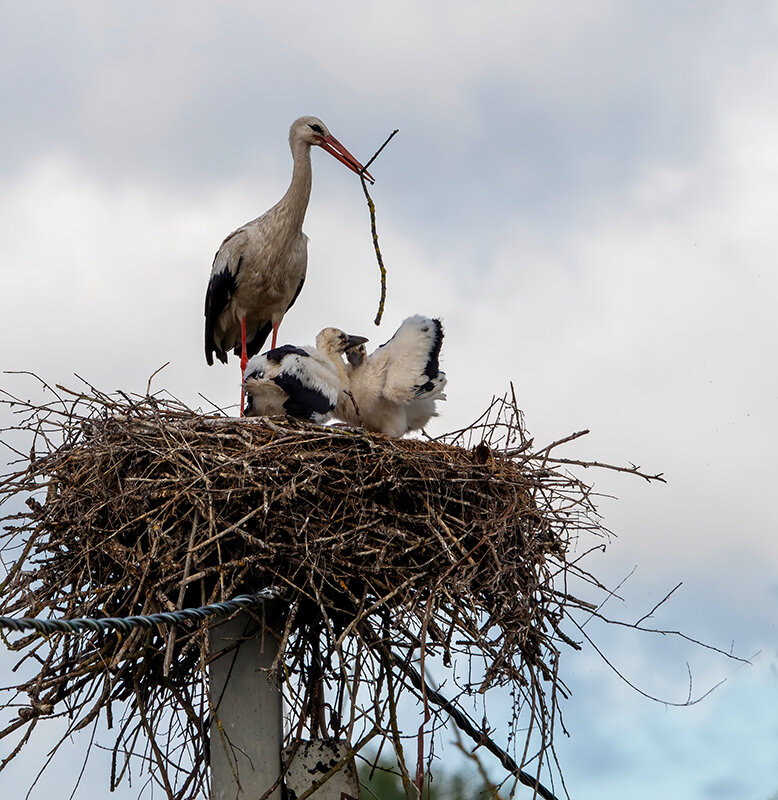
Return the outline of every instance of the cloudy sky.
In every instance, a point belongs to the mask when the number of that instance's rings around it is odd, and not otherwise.
[[[619,536],[589,567],[611,585],[636,569],[609,608],[619,618],[636,620],[680,581],[683,585],[652,622],[752,659],[749,667],[692,646],[620,629],[587,627],[607,656],[640,690],[676,704],[687,698],[690,667],[695,698],[724,679],[715,692],[690,709],[652,702],[624,684],[594,651],[568,654],[562,668],[575,694],[564,710],[569,737],[558,735],[559,753],[571,797],[769,800],[778,790],[778,543],[775,495],[778,392],[778,7],[772,2],[634,0],[347,3],[255,2],[0,2],[0,237],[2,370],[32,370],[48,381],[75,385],[74,372],[105,390],[144,391],[150,374],[170,361],[153,383],[191,404],[238,402],[238,366],[206,366],[202,350],[202,304],[213,253],[227,233],[277,202],[289,179],[288,126],[300,114],[316,114],[358,158],[367,159],[395,127],[401,130],[373,167],[379,231],[389,282],[385,321],[374,330],[378,278],[364,199],[356,177],[320,150],[313,153],[314,187],[305,227],[310,239],[307,287],[283,324],[281,340],[304,344],[327,324],[384,341],[405,316],[419,312],[444,318],[448,401],[430,433],[461,428],[513,382],[535,441],[548,442],[587,427],[592,434],[568,446],[564,456],[640,465],[667,476],[667,486],[609,473],[586,473],[600,493],[605,524]],[[38,783],[37,797],[67,797],[76,773],[66,758]],[[37,766],[34,754],[0,777],[0,787],[28,786]],[[2,386],[21,393],[33,391],[21,376],[6,375]],[[103,791],[106,770],[98,762],[90,789]]]

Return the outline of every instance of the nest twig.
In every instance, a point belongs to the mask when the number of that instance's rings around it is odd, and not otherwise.
[[[198,414],[177,401],[151,397],[109,396],[91,387],[76,393],[57,387],[53,402],[39,405],[8,396],[5,401],[33,445],[0,480],[0,503],[5,509],[2,554],[9,567],[0,598],[2,615],[78,617],[127,616],[202,605],[275,584],[285,589],[275,625],[282,646],[277,666],[289,710],[287,740],[324,735],[355,741],[374,728],[401,750],[396,710],[399,697],[426,697],[425,690],[391,665],[421,649],[429,663],[449,674],[458,698],[511,684],[527,738],[519,767],[532,762],[536,771],[552,742],[558,695],[566,692],[558,670],[562,646],[579,646],[562,629],[571,612],[595,608],[567,591],[567,580],[575,575],[598,585],[569,548],[582,535],[605,536],[586,484],[554,467],[552,448],[533,449],[514,398],[497,399],[475,424],[439,441],[399,440],[344,427],[320,427],[284,419],[236,419]],[[169,798],[199,798],[207,785],[208,699],[204,672],[209,653],[203,630],[178,629],[70,637],[23,636],[7,644],[36,670],[11,688],[5,708],[21,705],[16,719],[0,721],[0,737],[22,736],[6,762],[23,749],[29,733],[42,717],[69,716],[68,734],[105,715],[112,722],[117,704],[124,709],[113,746],[112,786],[122,780],[136,755]]]

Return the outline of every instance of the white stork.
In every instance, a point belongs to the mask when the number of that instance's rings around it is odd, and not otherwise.
[[[435,401],[447,399],[443,391],[446,384],[446,375],[439,368],[439,357],[444,333],[440,320],[418,315],[406,318],[390,341],[378,348],[368,356],[363,343],[347,348],[349,396],[342,392],[334,414],[346,422],[399,438],[411,431],[423,428],[432,417],[437,416]]]
[[[205,300],[205,353],[208,364],[213,365],[213,355],[226,364],[229,349],[241,357],[241,373],[243,378],[248,357],[258,353],[272,329],[272,348],[276,347],[277,332],[281,321],[300,293],[305,279],[307,264],[307,239],[302,228],[312,186],[311,146],[320,146],[356,173],[373,180],[356,159],[329,131],[321,120],[312,116],[303,116],[291,124],[289,139],[293,160],[293,172],[288,190],[278,203],[262,215],[233,232],[224,241],[215,255]]]
[[[329,419],[347,382],[347,368],[342,356],[347,349],[365,345],[365,337],[351,336],[333,328],[326,328],[316,336],[316,347],[285,345],[253,357],[248,363],[245,371],[244,388],[246,396],[245,416],[262,416],[285,415],[310,420],[322,424]]]

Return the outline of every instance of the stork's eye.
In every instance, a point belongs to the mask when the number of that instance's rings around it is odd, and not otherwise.
[[[309,126],[315,133],[319,134],[323,134],[323,130],[321,126],[317,124],[310,124],[310,126]]]

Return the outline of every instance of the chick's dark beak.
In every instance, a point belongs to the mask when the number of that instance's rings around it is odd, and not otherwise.
[[[346,349],[349,349],[365,343],[369,341],[366,337],[350,335],[346,335]]]

